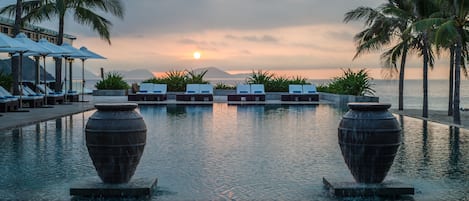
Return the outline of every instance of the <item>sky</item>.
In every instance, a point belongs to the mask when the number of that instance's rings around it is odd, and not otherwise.
[[[155,73],[175,70],[194,69],[204,67],[215,67],[233,73],[244,73],[256,70],[265,70],[281,75],[293,76],[298,75],[313,79],[328,79],[339,75],[342,68],[362,69],[366,67],[375,79],[387,79],[390,74],[382,70],[378,52],[364,55],[353,61],[356,47],[352,37],[363,28],[363,24],[359,22],[344,24],[343,17],[347,11],[362,6],[376,7],[386,1],[382,0],[287,0],[140,0],[136,1],[122,0],[125,7],[125,16],[123,20],[104,14],[113,24],[111,31],[111,46],[88,27],[75,23],[71,17],[67,18],[65,32],[78,37],[73,46],[78,47],[85,46],[91,50],[105,56],[107,60],[87,61],[87,69],[97,73],[102,66],[106,71],[116,70],[147,69]],[[421,79],[421,63],[419,58],[409,58],[406,79]],[[442,59],[430,74],[431,79],[444,79],[448,77],[446,61]],[[50,29],[56,30],[58,26],[56,20],[39,24]],[[15,2],[14,0],[1,0],[0,7]],[[200,52],[200,59],[194,59],[193,52]]]

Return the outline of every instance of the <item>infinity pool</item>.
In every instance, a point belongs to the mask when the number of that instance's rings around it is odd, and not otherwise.
[[[158,185],[156,194],[151,200],[350,200],[350,198],[337,198],[329,194],[322,184],[322,177],[353,180],[342,158],[337,141],[337,126],[344,111],[326,105],[312,106],[231,106],[224,104],[216,104],[208,106],[138,106],[148,128],[147,144],[139,166],[134,177],[158,177]],[[97,177],[85,147],[84,126],[92,111],[12,130],[0,131],[0,200],[70,200],[69,189],[74,183]],[[407,200],[469,200],[469,131],[439,124],[429,123],[416,119],[397,116],[403,127],[403,142],[387,179],[398,180],[411,184],[416,188],[416,196],[401,198]]]

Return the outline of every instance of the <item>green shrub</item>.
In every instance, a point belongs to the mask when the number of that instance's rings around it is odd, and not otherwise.
[[[228,90],[232,90],[236,89],[236,86],[233,86],[222,83],[217,83],[214,87],[214,89]]]
[[[248,84],[264,84],[265,90],[267,92],[288,92],[289,90],[289,85],[292,84],[308,84],[307,79],[300,76],[293,77],[291,78],[283,76],[277,76],[274,74],[267,71],[262,71],[260,70],[256,72],[254,70],[251,75],[248,78],[246,82]]]
[[[256,72],[254,70],[249,77],[247,79],[247,84],[262,84],[267,85],[270,80],[274,77],[274,74],[267,72],[269,71],[264,71],[260,70]]]
[[[122,75],[116,72],[110,72],[106,74],[104,79],[97,82],[95,86],[98,90],[116,90],[127,89],[130,87],[129,86],[124,80]]]
[[[203,79],[205,75],[208,71],[209,70],[205,70],[199,73],[197,73],[193,71],[187,71],[186,69],[187,75],[186,73],[187,80],[187,84],[208,84],[209,82]]]
[[[7,90],[10,90],[12,86],[13,80],[13,76],[11,74],[7,74],[2,71],[0,71],[0,86],[1,86]]]
[[[350,69],[342,69],[343,73],[341,76],[333,78],[331,82],[325,85],[321,85],[317,87],[317,91],[339,94],[350,95],[363,96],[367,94],[374,95],[375,90],[371,89],[373,78],[370,77],[366,69],[362,69],[357,72],[354,72]]]
[[[186,85],[189,84],[208,84],[209,82],[203,79],[203,78],[207,72],[207,70],[197,73],[193,71],[183,70],[185,71],[172,70],[167,72],[166,72],[164,76],[160,78],[153,78],[143,81],[145,83],[163,84],[167,84],[168,91],[177,91],[181,92],[186,90]]]

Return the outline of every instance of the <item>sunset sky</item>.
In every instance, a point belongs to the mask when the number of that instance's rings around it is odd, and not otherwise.
[[[327,79],[338,75],[341,68],[367,68],[376,79],[385,79],[379,60],[379,53],[368,54],[352,61],[355,51],[353,36],[363,28],[362,23],[354,23],[346,24],[342,22],[344,13],[359,6],[368,6],[375,7],[386,1],[382,0],[355,0],[351,1],[337,0],[213,0],[141,0],[135,1],[123,0],[126,11],[124,20],[109,17],[114,25],[111,32],[112,46],[102,40],[86,26],[78,25],[69,18],[66,23],[66,32],[77,37],[73,45],[77,47],[85,46],[109,59],[101,61],[87,61],[87,69],[96,73],[101,66],[107,71],[129,69],[147,69],[153,72],[162,72],[170,70],[179,70],[213,66],[229,72],[247,72],[260,69],[287,75],[300,75],[314,79]],[[421,59],[413,58],[408,63],[407,79],[421,79]],[[440,60],[430,76],[435,79],[447,79],[447,60]],[[54,31],[58,27],[56,21],[39,24]],[[14,0],[1,0],[0,7],[15,2]],[[201,53],[200,59],[194,59],[193,55],[196,51]]]

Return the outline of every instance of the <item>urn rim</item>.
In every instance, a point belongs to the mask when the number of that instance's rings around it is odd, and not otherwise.
[[[390,103],[386,103],[368,102],[352,102],[354,103],[349,103],[347,104],[348,106],[351,110],[368,111],[380,111],[389,109],[391,106],[391,104]]]
[[[97,103],[96,105],[95,103],[95,108],[100,111],[126,111],[133,110],[139,106],[135,103]]]

